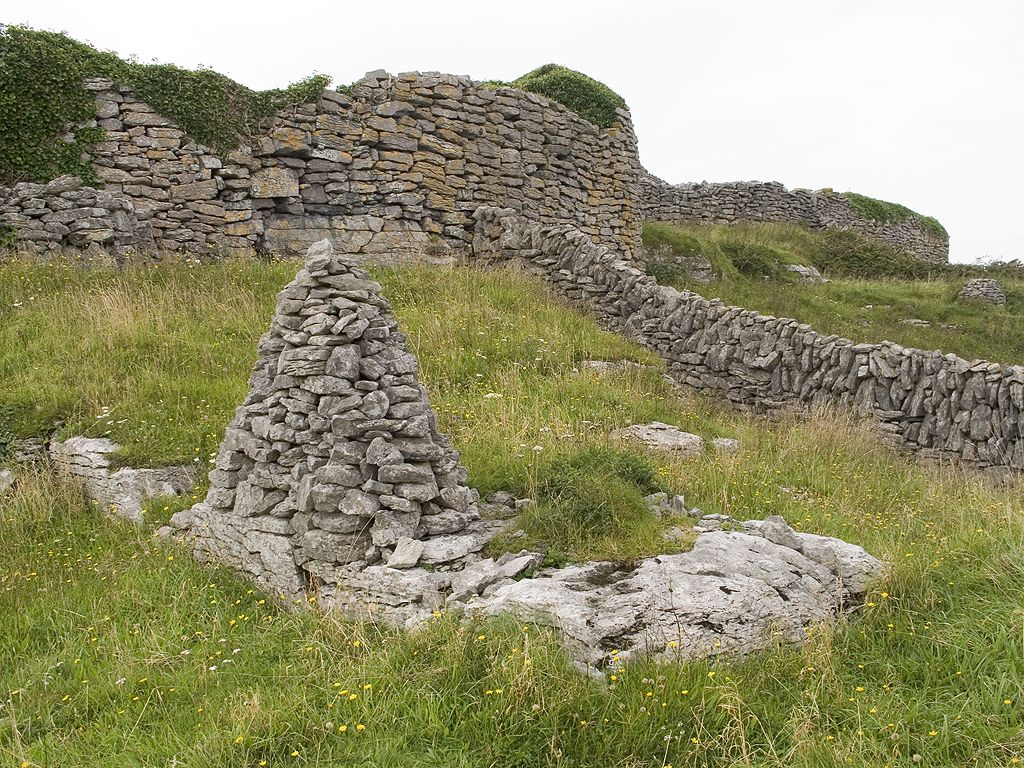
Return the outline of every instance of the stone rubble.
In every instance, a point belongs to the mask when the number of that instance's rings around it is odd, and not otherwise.
[[[166,496],[175,496],[191,490],[193,485],[193,472],[187,467],[172,467],[153,469],[126,468],[112,469],[110,456],[120,448],[117,444],[105,438],[72,437],[64,441],[53,440],[50,445],[50,456],[57,466],[81,482],[88,497],[100,503],[109,513],[136,523],[143,521],[143,507],[146,500]]]

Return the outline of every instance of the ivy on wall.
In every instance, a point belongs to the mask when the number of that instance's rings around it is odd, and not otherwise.
[[[69,131],[69,127],[93,119],[95,112],[94,94],[84,89],[82,82],[89,77],[107,77],[128,88],[162,114],[176,121],[190,136],[223,154],[259,132],[261,122],[282,108],[315,100],[331,80],[325,75],[314,75],[283,89],[255,91],[211,70],[188,70],[170,65],[133,63],[55,32],[39,31],[22,26],[0,26],[0,183],[8,184],[24,180],[45,181],[68,172],[92,183],[96,180],[84,151],[103,136],[102,128],[86,127]]]
[[[948,238],[948,233],[938,220],[933,217],[922,215],[902,205],[869,197],[851,192],[846,192],[841,195],[848,201],[855,211],[866,218],[884,222],[898,223],[910,219],[916,219],[926,231],[940,238]]]

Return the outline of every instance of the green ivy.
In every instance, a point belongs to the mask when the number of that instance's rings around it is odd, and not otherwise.
[[[867,218],[885,222],[897,223],[909,219],[916,219],[924,229],[939,238],[948,238],[948,233],[938,220],[933,217],[922,215],[902,205],[869,197],[851,192],[846,192],[841,194],[858,213]]]
[[[16,26],[0,26],[0,184],[26,180],[43,182],[68,172],[92,183],[96,178],[83,152],[103,137],[103,130],[90,126],[68,133],[69,127],[92,119],[95,113],[94,95],[82,86],[87,77],[107,77],[134,91],[140,98],[181,126],[189,136],[223,154],[259,132],[266,118],[291,105],[315,100],[331,80],[325,75],[314,75],[284,89],[254,91],[208,69],[192,71],[169,65],[130,62],[61,34]]]
[[[602,128],[611,127],[617,120],[616,109],[627,107],[624,99],[602,83],[574,70],[555,64],[546,64],[515,80],[511,85],[526,91],[539,94],[562,104],[585,119]]]

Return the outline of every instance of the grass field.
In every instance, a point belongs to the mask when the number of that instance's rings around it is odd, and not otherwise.
[[[149,531],[105,518],[61,478],[20,467],[17,486],[0,504],[0,764],[35,766],[622,766],[900,766],[913,764],[1011,766],[1024,757],[1024,507],[1019,490],[952,467],[925,466],[885,450],[867,427],[834,414],[773,424],[723,410],[715,401],[671,391],[653,367],[600,375],[578,366],[585,358],[654,362],[649,355],[553,299],[541,283],[517,273],[407,268],[378,274],[416,353],[443,429],[451,433],[477,487],[535,493],[574,466],[580,486],[607,502],[595,516],[572,488],[546,500],[527,526],[530,539],[568,557],[632,558],[661,548],[660,525],[637,506],[641,490],[586,458],[633,463],[654,482],[686,496],[688,505],[745,518],[782,514],[793,526],[854,541],[891,564],[863,610],[834,629],[815,628],[802,649],[779,648],[750,659],[683,664],[633,663],[604,685],[576,674],[551,633],[506,622],[461,625],[443,614],[413,634],[281,610],[229,572],[196,565],[184,550],[152,540]],[[230,262],[203,266],[179,265],[116,273],[6,263],[0,266],[0,429],[10,439],[47,432],[58,418],[62,434],[107,434],[123,444],[128,463],[207,462],[245,389],[256,341],[272,313],[274,294],[295,272],[291,263]],[[610,445],[605,434],[615,427],[656,418],[704,435],[737,436],[742,452],[682,462]],[[157,525],[173,504],[156,501],[149,519]]]
[[[965,265],[928,266],[851,233],[809,230],[791,224],[700,225],[645,224],[645,242],[654,255],[649,266],[661,282],[696,291],[706,297],[780,317],[791,317],[811,325],[820,332],[839,335],[860,342],[894,341],[905,346],[953,352],[969,359],[981,358],[1004,363],[1024,363],[1024,270],[998,267],[985,271]],[[977,301],[956,301],[956,297],[967,278],[995,276],[1007,293],[1007,306],[999,307]],[[673,265],[671,254],[706,256],[720,277],[708,285],[695,284]],[[832,282],[811,287],[794,283],[781,267],[789,262],[817,266]],[[906,324],[907,320],[927,320],[929,327]]]

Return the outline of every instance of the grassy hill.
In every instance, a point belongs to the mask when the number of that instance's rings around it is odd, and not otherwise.
[[[1024,507],[1018,490],[956,468],[928,466],[886,450],[867,426],[836,416],[771,423],[722,409],[719,402],[667,386],[650,355],[562,304],[536,279],[512,272],[402,268],[377,273],[416,352],[434,405],[479,488],[538,495],[540,507],[525,523],[529,538],[558,558],[631,558],[663,549],[660,526],[637,503],[646,482],[686,494],[687,504],[745,519],[780,513],[795,527],[857,542],[892,565],[862,611],[834,628],[814,628],[802,649],[779,648],[750,659],[681,664],[632,663],[604,685],[576,674],[552,632],[502,621],[462,625],[443,614],[413,634],[283,610],[230,572],[197,565],[182,548],[153,541],[149,532],[106,518],[65,481],[41,470],[18,469],[16,490],[0,499],[0,759],[3,765],[336,766],[734,766],[910,765],[1013,765],[1024,756],[1024,596]],[[148,465],[186,460],[205,467],[235,406],[244,395],[256,344],[273,311],[274,293],[294,275],[295,263],[231,262],[203,266],[171,265],[122,272],[34,266],[14,261],[0,264],[0,426],[6,441],[47,432],[58,418],[61,434],[108,434],[125,446],[123,461]],[[739,437],[741,453],[682,461],[611,445],[605,435],[614,427],[656,418],[704,435]],[[599,374],[580,364],[587,359],[629,360],[649,365]],[[151,504],[149,525],[157,525],[186,500]],[[576,481],[545,496],[552,479],[569,475]],[[617,464],[636,472],[607,472]]]
[[[810,324],[820,332],[837,334],[859,342],[895,341],[905,346],[954,352],[968,359],[981,358],[1006,363],[1024,363],[1024,268],[1011,266],[929,265],[853,233],[811,229],[784,224],[704,225],[673,225],[655,222],[644,225],[644,241],[648,254],[648,269],[663,283],[693,290],[707,297],[779,317],[791,317]],[[966,280],[976,277],[995,277],[1008,295],[1005,308],[976,301],[955,300]],[[678,257],[702,256],[710,261],[717,278],[708,286],[693,281],[678,267]],[[799,285],[783,266],[791,263],[816,266],[830,282],[822,286]],[[908,320],[924,321],[930,325],[908,324]]]

